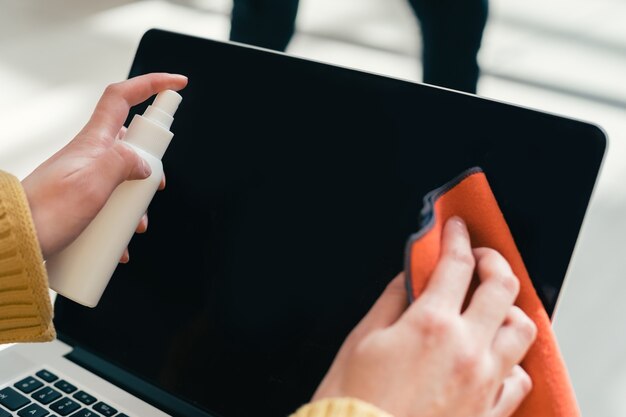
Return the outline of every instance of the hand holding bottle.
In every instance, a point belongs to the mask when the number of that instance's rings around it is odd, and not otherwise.
[[[135,151],[120,140],[123,124],[127,117],[130,107],[140,103],[162,90],[180,90],[186,86],[187,78],[182,75],[155,73],[141,76],[108,86],[97,105],[91,119],[72,141],[46,161],[22,181],[31,210],[33,219],[44,258],[48,258],[70,244],[96,216],[118,185],[127,180],[144,179],[151,175],[150,166]],[[139,231],[145,230],[148,222],[144,218],[138,227]]]

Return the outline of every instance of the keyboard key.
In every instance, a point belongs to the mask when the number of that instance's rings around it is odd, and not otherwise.
[[[115,416],[116,417],[129,417],[125,414],[121,413]]]
[[[42,404],[46,405],[57,399],[61,397],[61,393],[60,393],[52,388],[48,387],[44,387],[30,396]]]
[[[2,408],[0,408],[0,417],[12,417],[10,413]]]
[[[62,391],[69,394],[77,390],[75,386],[64,380],[60,380],[53,385],[58,388]]]
[[[14,386],[24,393],[30,393],[43,386],[43,383],[33,377],[28,377],[14,384]]]
[[[97,404],[93,406],[93,409],[107,417],[115,415],[117,412],[117,410],[106,404],[102,402],[98,402]]]
[[[95,412],[85,408],[71,415],[70,417],[100,417],[100,415]]]
[[[68,398],[62,398],[49,406],[51,410],[56,412],[62,416],[66,416],[71,413],[81,408],[80,404]]]
[[[24,408],[18,412],[18,416],[23,417],[42,417],[46,416],[50,413],[49,412],[40,406],[34,403],[28,406],[29,407]]]
[[[90,395],[83,391],[79,391],[73,395],[73,397],[83,403],[83,404],[90,405],[96,402],[97,400],[96,398]]]
[[[30,400],[11,388],[9,387],[0,390],[0,403],[7,408],[12,411],[14,411],[24,406],[30,402]]]
[[[44,369],[36,373],[36,377],[37,376],[45,381],[50,383],[58,379],[58,376]]]

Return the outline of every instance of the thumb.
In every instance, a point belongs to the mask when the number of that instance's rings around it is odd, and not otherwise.
[[[150,165],[142,158],[138,155],[136,151],[122,141],[117,140],[111,147],[110,146],[98,161],[98,170],[113,189],[126,180],[137,180],[144,179],[150,176],[152,172]]]
[[[408,306],[408,297],[405,285],[405,274],[401,273],[389,283],[384,291],[366,315],[357,326],[359,333],[367,334],[374,330],[389,327],[399,319]]]

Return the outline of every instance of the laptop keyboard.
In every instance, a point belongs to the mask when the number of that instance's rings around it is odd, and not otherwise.
[[[130,417],[126,414],[122,413],[71,383],[44,369],[32,375],[22,379],[0,390],[0,417],[57,417],[61,416],[80,417]]]

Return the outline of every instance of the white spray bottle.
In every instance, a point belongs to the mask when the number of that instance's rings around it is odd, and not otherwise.
[[[177,93],[168,89],[157,95],[152,105],[147,108],[143,115],[135,115],[123,140],[137,152],[152,167],[152,174],[144,180],[125,181],[116,188],[103,208],[88,226],[72,244],[46,261],[50,287],[60,294],[88,307],[96,307],[124,251],[131,239],[140,220],[146,211],[159,186],[163,173],[162,158],[173,136],[169,129],[173,121],[173,116],[183,98]]]

